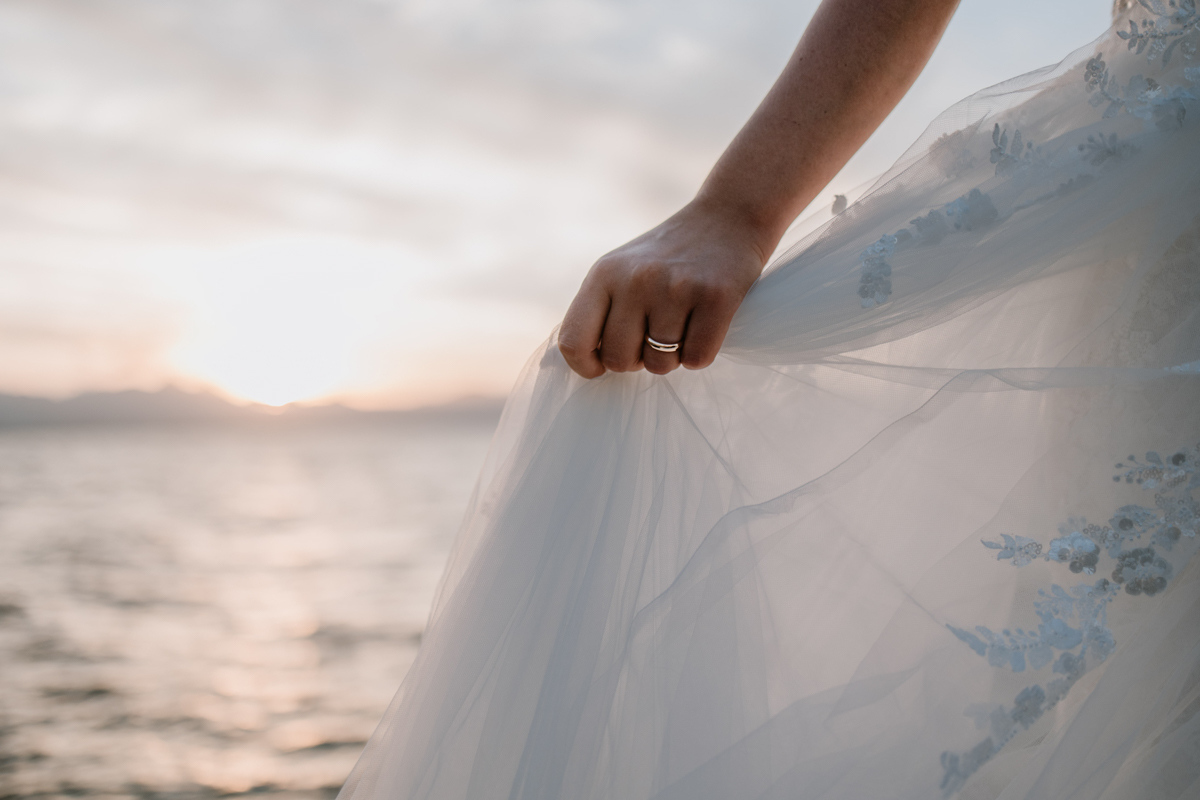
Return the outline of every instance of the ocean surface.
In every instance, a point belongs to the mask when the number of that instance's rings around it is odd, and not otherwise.
[[[331,797],[344,779],[415,655],[439,577],[494,427],[485,421],[354,425],[300,429],[205,426],[0,428],[0,796],[204,797],[244,793],[301,798]]]

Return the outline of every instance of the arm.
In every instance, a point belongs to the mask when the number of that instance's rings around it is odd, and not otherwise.
[[[662,375],[681,365],[698,370],[714,361],[734,313],[793,219],[839,171],[905,94],[928,61],[959,0],[823,0],[786,67],[757,110],[721,156],[694,199],[662,224],[601,258],[589,271],[560,328],[559,347],[571,368],[586,378],[644,367]],[[661,342],[683,342],[677,353],[661,353],[644,345],[647,334]]]

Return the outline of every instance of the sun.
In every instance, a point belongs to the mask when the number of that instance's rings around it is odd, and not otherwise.
[[[176,353],[176,364],[189,374],[213,383],[229,394],[241,399],[276,406],[301,401],[315,401],[334,393],[350,379],[357,348],[343,336],[336,336],[339,320],[327,319],[326,325],[315,326],[306,320],[293,318],[294,312],[266,307],[245,320],[227,319],[220,328],[204,332],[182,346]],[[340,320],[347,326],[353,325],[350,320]]]
[[[185,301],[189,313],[183,336],[171,354],[172,367],[188,377],[210,383],[236,398],[276,406],[301,401],[318,401],[345,389],[357,376],[382,311],[373,277],[387,273],[357,249],[339,242],[286,239],[254,242],[208,254],[203,269],[193,270]],[[386,264],[392,273],[397,265]]]
[[[341,399],[373,407],[400,407],[441,402],[468,394],[499,395],[507,392],[527,356],[557,321],[556,311],[448,281],[432,261],[406,244],[331,237],[282,235],[231,244],[158,250],[147,262],[147,270],[168,292],[177,311],[177,338],[168,355],[170,376],[183,385],[209,385],[231,398],[274,406]]]

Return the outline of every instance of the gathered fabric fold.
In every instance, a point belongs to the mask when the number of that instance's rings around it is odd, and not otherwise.
[[[443,580],[419,655],[340,797],[344,800],[700,800],[913,798],[1143,800],[1195,797],[1200,781],[1200,577],[1194,559],[1200,528],[1200,72],[1195,59],[1200,18],[1190,4],[1149,4],[1058,65],[983,91],[946,111],[866,195],[775,261],[746,297],[715,365],[699,372],[609,374],[587,382],[570,372],[551,338],[530,361],[510,398]]]

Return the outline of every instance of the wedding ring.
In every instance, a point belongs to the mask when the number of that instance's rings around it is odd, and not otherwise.
[[[663,343],[658,341],[647,335],[646,340],[647,344],[654,350],[666,353],[672,353],[677,351],[680,347],[680,343]]]

